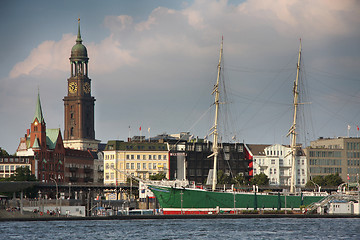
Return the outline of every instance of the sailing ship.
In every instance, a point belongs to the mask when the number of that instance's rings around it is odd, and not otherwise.
[[[154,194],[160,205],[164,214],[210,214],[222,212],[233,213],[237,213],[242,210],[248,210],[267,209],[271,210],[275,209],[279,210],[283,208],[288,209],[299,209],[304,206],[306,206],[324,199],[324,194],[312,192],[310,193],[295,193],[295,158],[297,150],[296,141],[296,124],[298,100],[298,83],[300,67],[301,53],[301,39],[300,43],[297,67],[297,72],[293,91],[294,95],[294,99],[293,103],[294,107],[293,122],[288,134],[291,138],[292,170],[290,188],[290,193],[259,193],[254,190],[253,192],[238,192],[233,189],[229,191],[216,191],[217,170],[217,161],[219,153],[218,132],[219,94],[219,81],[221,69],[221,64],[223,52],[223,38],[221,42],[217,76],[217,81],[212,92],[215,97],[214,106],[215,104],[215,115],[214,126],[210,129],[213,136],[212,154],[208,157],[213,157],[212,185],[212,190],[186,187],[173,187],[148,184],[148,187]]]

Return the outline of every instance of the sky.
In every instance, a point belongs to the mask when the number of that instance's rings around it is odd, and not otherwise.
[[[76,40],[77,28],[77,18],[81,17],[81,35],[89,57],[89,76],[92,81],[92,94],[95,98],[95,137],[105,143],[109,140],[125,140],[130,136],[141,134],[147,137],[165,133],[189,132],[195,137],[203,138],[208,135],[214,120],[212,89],[216,81],[221,40],[223,35],[223,66],[221,75],[226,87],[222,99],[219,128],[222,140],[259,144],[289,144],[290,140],[286,136],[293,119],[292,94],[301,37],[302,52],[300,72],[300,107],[297,130],[299,142],[306,145],[320,137],[358,136],[357,127],[360,123],[360,2],[356,0],[240,0],[201,0],[177,1],[155,0],[123,1],[71,0],[57,1],[35,0],[1,0],[0,12],[0,147],[13,154],[33,119],[38,91],[40,95],[43,113],[48,128],[64,128],[64,104],[62,99],[67,95],[67,80],[70,76],[70,51]]]

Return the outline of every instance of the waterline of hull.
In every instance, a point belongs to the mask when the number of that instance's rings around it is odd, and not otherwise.
[[[194,214],[201,214],[216,213],[220,211],[237,213],[237,211],[246,210],[255,210],[259,209],[268,210],[284,210],[285,208],[288,210],[298,210],[302,207],[321,200],[325,196],[314,196],[296,195],[268,194],[238,192],[215,192],[198,189],[181,188],[177,188],[158,186],[149,186],[150,190],[153,192],[165,214],[179,214],[183,213]]]

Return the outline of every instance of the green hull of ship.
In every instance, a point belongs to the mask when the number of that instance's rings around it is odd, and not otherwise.
[[[286,202],[286,208],[297,209],[302,206],[306,206],[312,203],[317,202],[324,198],[324,196],[304,196],[300,195],[294,196],[287,196],[278,194],[272,195],[266,195],[250,193],[215,192],[193,189],[186,189],[156,186],[150,186],[151,191],[154,193],[159,203],[161,208],[168,208],[206,209],[222,208],[253,209],[263,208],[272,209],[278,209],[285,208],[285,200]]]

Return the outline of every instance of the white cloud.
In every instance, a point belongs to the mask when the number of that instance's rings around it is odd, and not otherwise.
[[[360,23],[357,13],[359,13],[359,4],[355,1],[333,1],[321,0],[317,1],[303,0],[277,0],[273,1],[261,0],[250,0],[235,6],[228,4],[227,0],[215,1],[198,0],[181,10],[176,10],[160,7],[153,10],[146,21],[134,23],[132,17],[125,15],[105,17],[104,24],[112,33],[99,44],[88,43],[89,54],[94,72],[111,72],[122,66],[131,65],[142,61],[139,57],[151,54],[155,57],[160,55],[173,54],[182,54],[187,53],[190,57],[202,52],[201,49],[209,44],[214,44],[223,33],[229,42],[228,47],[235,49],[239,49],[239,42],[248,41],[250,36],[255,43],[269,34],[266,28],[276,32],[284,37],[289,36],[301,37],[308,39],[323,40],[332,36],[340,36],[344,34],[351,34]],[[68,71],[68,61],[71,47],[74,43],[76,36],[65,33],[60,41],[45,41],[35,48],[25,60],[16,64],[10,72],[9,77],[15,78],[23,74],[37,76],[53,70]]]
[[[135,123],[140,125],[143,120],[152,128],[152,133],[156,134],[155,125],[162,131],[188,130],[174,127],[192,125],[181,123],[191,110],[200,114],[200,108],[208,109],[209,102],[198,99],[208,96],[216,71],[221,35],[224,35],[224,48],[225,64],[231,65],[236,71],[230,72],[232,81],[231,86],[238,91],[239,95],[251,98],[271,82],[273,77],[255,69],[269,69],[287,60],[292,53],[296,56],[299,36],[303,38],[304,59],[308,59],[319,68],[328,68],[328,72],[336,71],[337,67],[355,75],[358,71],[359,56],[355,53],[358,45],[360,20],[359,15],[360,9],[358,1],[304,0],[249,0],[236,4],[223,0],[195,0],[190,3],[184,4],[182,9],[171,9],[161,6],[151,10],[150,16],[144,16],[145,21],[135,21],[134,15],[104,16],[104,25],[109,31],[108,36],[98,36],[102,40],[96,43],[86,38],[84,43],[88,50],[90,61],[89,72],[92,79],[93,93],[96,98],[97,130],[97,137],[105,141],[113,137],[114,129],[123,129],[121,135],[126,137],[129,123]],[[14,78],[19,83],[26,83],[27,88],[33,87],[33,81],[40,81],[40,85],[49,96],[42,96],[43,101],[52,101],[58,108],[52,111],[59,113],[46,113],[51,128],[50,116],[55,122],[62,118],[63,108],[61,99],[66,93],[66,79],[69,75],[70,68],[69,61],[71,47],[75,44],[76,35],[65,33],[59,41],[44,41],[31,51],[28,57],[15,65],[10,72],[9,79],[3,80],[0,98],[0,109],[5,109],[7,100],[14,101],[15,106],[19,106],[19,112],[25,112],[20,106],[28,106],[32,115],[33,103],[25,104],[37,94],[22,95],[29,90],[23,89],[19,92],[23,99],[10,92]],[[246,116],[256,116],[248,122],[255,126],[262,126],[265,133],[273,126],[258,123],[259,118],[265,123],[269,116],[262,115],[263,110],[255,107],[242,107],[237,110],[244,113],[238,121],[247,132],[242,138],[261,136],[251,128],[246,128]],[[273,98],[291,95],[291,85],[289,93],[285,93],[287,86]],[[51,78],[52,82],[46,81],[53,73],[60,73],[62,77]],[[266,89],[260,99],[265,99],[272,89]],[[287,126],[282,120],[278,125]],[[197,117],[191,116],[189,121],[193,121]],[[198,128],[207,128],[206,124]],[[265,141],[262,136],[258,141]]]
[[[18,63],[14,66],[10,72],[9,77],[12,78],[16,78],[22,75],[31,75],[38,76],[45,72],[54,71],[66,71],[68,68],[68,60],[70,53],[70,49],[74,42],[75,36],[68,34],[64,34],[62,38],[59,42],[51,41],[45,41],[40,44],[37,48],[33,49],[28,57],[23,61]]]

